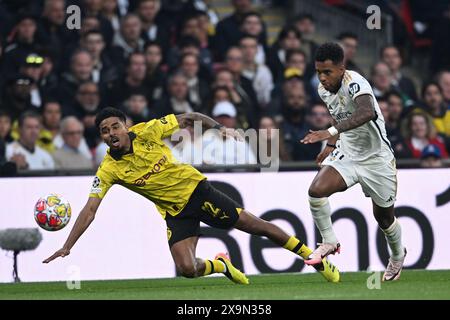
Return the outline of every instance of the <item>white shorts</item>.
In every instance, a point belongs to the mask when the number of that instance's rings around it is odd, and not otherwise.
[[[390,207],[395,203],[397,191],[397,181],[396,172],[397,174],[395,159],[393,156],[389,157],[375,157],[362,161],[354,161],[350,159],[338,149],[336,149],[322,162],[322,166],[328,165],[336,169],[343,178],[348,188],[359,182],[365,195],[373,200],[375,204],[381,207]]]

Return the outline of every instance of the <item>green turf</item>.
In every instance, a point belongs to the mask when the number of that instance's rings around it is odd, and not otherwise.
[[[341,273],[341,282],[336,284],[328,283],[318,274],[277,274],[250,276],[250,285],[246,286],[234,284],[224,277],[211,277],[195,279],[174,278],[168,279],[98,281],[82,281],[80,290],[68,290],[65,282],[39,283],[0,284],[0,299],[164,299],[264,299],[370,299],[450,299],[450,270],[444,271],[404,270],[400,281],[389,283],[381,283],[381,289],[368,290],[367,285],[367,278],[371,275],[365,272],[351,273]]]

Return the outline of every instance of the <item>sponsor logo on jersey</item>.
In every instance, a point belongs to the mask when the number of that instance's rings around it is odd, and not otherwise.
[[[360,87],[358,83],[351,83],[349,86],[349,93],[352,98],[356,93],[358,93],[360,91]]]
[[[168,159],[166,155],[164,155],[161,159],[152,166],[152,170],[140,178],[136,180],[135,180],[134,184],[137,186],[143,186],[146,184],[146,180],[148,180],[152,175],[157,173],[161,171],[162,167],[167,163]]]

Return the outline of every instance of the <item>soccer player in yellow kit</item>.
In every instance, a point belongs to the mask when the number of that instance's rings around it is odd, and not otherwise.
[[[204,260],[196,257],[196,249],[201,221],[213,227],[225,229],[236,228],[247,233],[264,236],[281,246],[306,259],[313,251],[294,236],[290,236],[276,225],[254,216],[229,197],[213,187],[204,175],[190,165],[179,163],[162,140],[170,136],[178,129],[193,125],[194,121],[201,121],[204,128],[218,128],[223,136],[234,138],[241,138],[236,131],[227,129],[212,119],[200,113],[191,113],[176,115],[172,114],[127,128],[125,114],[116,108],[105,108],[96,115],[96,124],[104,141],[110,148],[99,167],[87,203],[81,211],[63,247],[43,262],[47,263],[58,257],[67,256],[75,243],[93,221],[98,208],[104,196],[113,184],[119,184],[145,197],[154,203],[167,224],[167,233],[170,250],[177,268],[183,276],[191,278],[205,276],[214,273],[222,273],[235,283],[249,284],[246,275],[233,266],[227,254],[218,254],[214,259]],[[314,266],[329,282],[339,282],[339,270],[326,259],[322,263]]]

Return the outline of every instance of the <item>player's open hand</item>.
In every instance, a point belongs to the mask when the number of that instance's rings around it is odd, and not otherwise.
[[[226,137],[232,138],[238,141],[242,141],[244,140],[242,136],[239,131],[232,128],[221,127],[220,130],[220,132],[221,136]]]
[[[68,249],[63,248],[57,251],[51,256],[42,262],[44,263],[48,263],[55,259],[55,258],[60,257],[64,257],[70,254],[70,250]]]
[[[323,130],[317,131],[309,130],[309,132],[300,142],[304,144],[309,144],[314,143],[325,140],[329,139],[331,136],[331,134],[327,131],[329,130]]]

